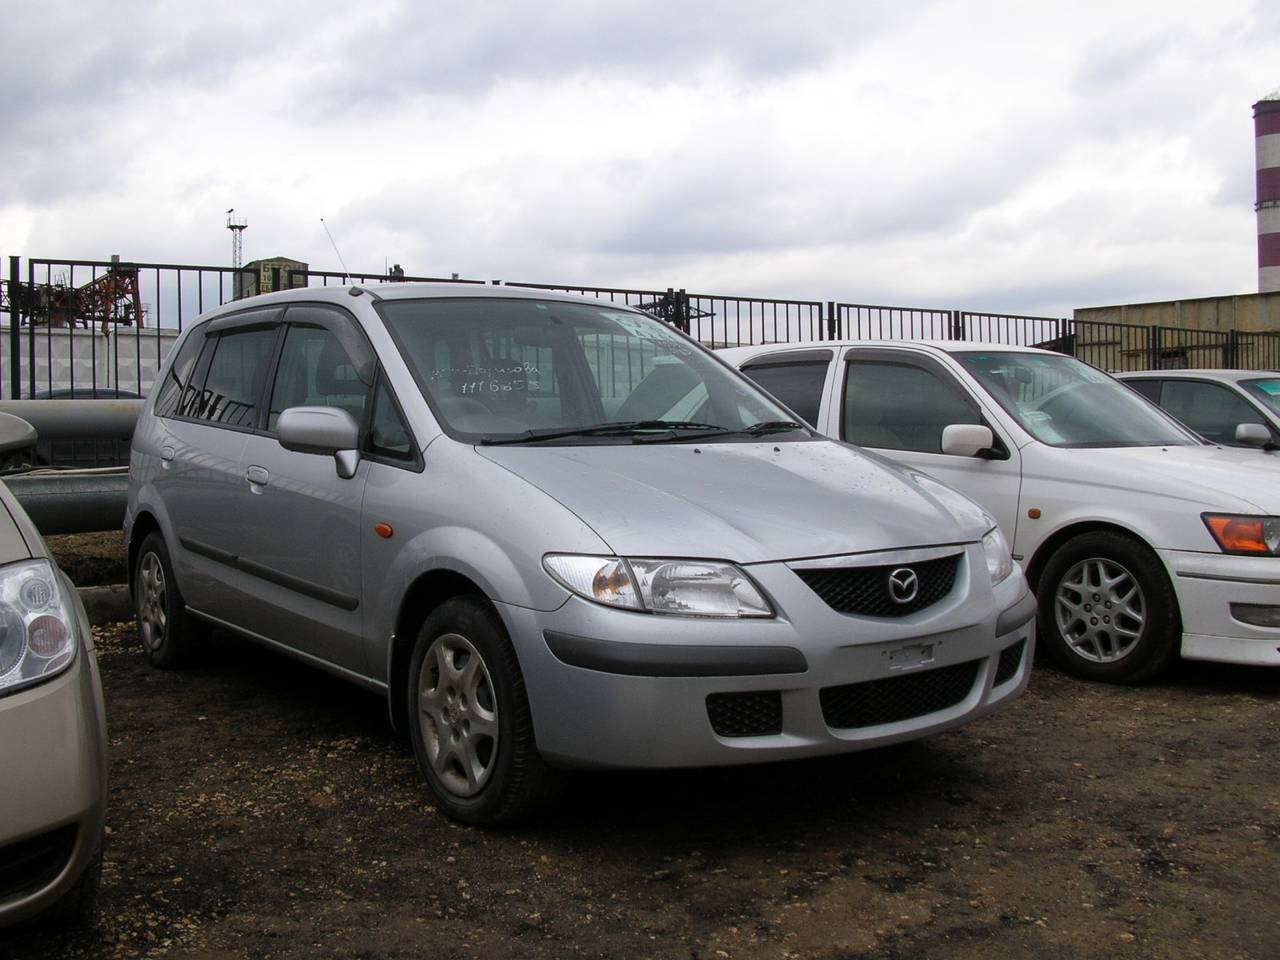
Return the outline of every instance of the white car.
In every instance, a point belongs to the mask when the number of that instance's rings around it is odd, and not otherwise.
[[[1026,347],[966,342],[844,341],[725,349],[719,353],[821,431],[927,472],[979,502],[996,517],[1037,592],[1043,646],[1059,666],[1081,677],[1114,682],[1136,682],[1152,676],[1177,657],[1280,666],[1280,463],[1253,451],[1211,445],[1097,368],[1064,355]]]

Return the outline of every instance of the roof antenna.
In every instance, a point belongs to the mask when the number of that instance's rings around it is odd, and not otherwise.
[[[350,280],[350,275],[345,263],[327,226],[323,217],[321,217],[320,221],[328,237],[340,264],[343,268],[343,281]]]

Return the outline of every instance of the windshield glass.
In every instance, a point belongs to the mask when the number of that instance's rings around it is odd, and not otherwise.
[[[469,442],[631,443],[714,439],[720,434],[736,433],[732,440],[768,432],[770,441],[809,438],[802,425],[786,426],[794,418],[747,380],[719,363],[700,347],[653,317],[606,305],[525,299],[434,298],[384,301],[378,307],[431,407],[451,434]]]
[[[973,352],[956,352],[955,357],[1026,431],[1043,443],[1061,447],[1099,447],[1196,444],[1200,442],[1133,391],[1094,367],[1064,355],[1015,352]]]
[[[1280,416],[1280,378],[1260,378],[1241,381],[1240,386],[1274,413]]]

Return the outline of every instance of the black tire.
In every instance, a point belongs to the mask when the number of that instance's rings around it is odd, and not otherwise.
[[[439,808],[451,818],[467,823],[487,826],[514,822],[527,817],[546,799],[555,778],[537,751],[527,696],[515,652],[498,615],[484,599],[476,596],[462,596],[448,599],[429,614],[419,632],[411,660],[407,693],[410,732],[417,764],[437,800]]]
[[[1138,683],[1157,675],[1178,657],[1181,640],[1181,623],[1177,599],[1163,566],[1150,548],[1136,538],[1116,532],[1101,531],[1077,535],[1057,549],[1045,565],[1038,582],[1038,625],[1042,646],[1053,663],[1063,671],[1085,679],[1115,683]]]
[[[158,531],[153,531],[144,538],[138,550],[134,574],[134,600],[140,638],[150,663],[158,668],[174,668],[188,661],[194,643],[208,634],[207,626],[186,613],[185,602],[178,587],[164,538]]]

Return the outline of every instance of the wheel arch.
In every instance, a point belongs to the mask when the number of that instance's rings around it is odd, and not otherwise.
[[[150,510],[142,510],[135,518],[131,528],[127,552],[127,580],[131,597],[133,594],[138,551],[142,542],[150,533],[160,531],[161,527],[159,521]]]
[[[1033,591],[1038,591],[1040,577],[1049,559],[1063,544],[1077,536],[1088,533],[1107,532],[1119,534],[1132,538],[1140,543],[1154,554],[1155,550],[1145,537],[1131,528],[1119,523],[1103,520],[1084,520],[1066,524],[1048,536],[1038,545],[1030,558],[1024,565],[1024,570],[1028,583]]]
[[[408,729],[407,686],[410,663],[419,628],[428,614],[443,602],[456,596],[473,595],[491,603],[483,589],[471,578],[454,570],[440,568],[422,573],[412,582],[402,598],[396,615],[393,638],[388,655],[387,687],[390,718],[393,728],[402,732]]]

